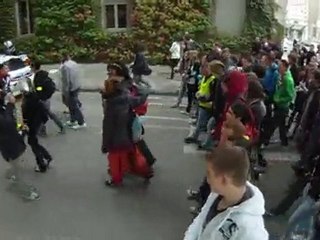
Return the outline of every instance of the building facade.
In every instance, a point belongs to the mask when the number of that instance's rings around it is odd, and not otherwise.
[[[13,38],[32,34],[35,30],[35,23],[34,4],[36,4],[36,0],[5,0],[0,2],[0,22],[6,22],[5,26],[1,25],[0,29],[2,33],[2,38]],[[244,24],[246,12],[246,0],[210,0],[212,8],[210,12],[211,18],[215,24],[219,33],[231,35],[240,35]],[[113,32],[126,31],[131,25],[130,20],[135,0],[92,0],[94,6],[96,6],[97,22],[104,30]],[[233,16],[228,18],[226,22],[226,16]],[[7,12],[3,12],[5,8]]]

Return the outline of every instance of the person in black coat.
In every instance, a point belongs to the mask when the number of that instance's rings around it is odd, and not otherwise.
[[[19,169],[19,164],[21,156],[23,155],[26,149],[26,145],[22,136],[18,132],[16,123],[14,115],[14,108],[15,98],[11,95],[7,96],[9,102],[5,105],[5,98],[6,96],[4,91],[0,90],[0,152],[5,161],[9,163],[10,167],[6,173],[6,178],[12,180],[15,185],[16,189],[23,195],[23,197],[29,200],[35,200],[39,199],[39,194],[35,192],[34,188],[26,184],[22,181]]]
[[[144,74],[146,76],[151,74],[152,70],[150,69],[144,54],[145,50],[145,46],[144,45],[139,43],[139,44],[136,45],[135,50],[135,59],[133,64],[131,67],[133,75],[133,79],[136,84],[139,85],[143,84],[148,87],[150,88],[151,86],[149,82],[143,78]]]
[[[0,151],[4,159],[9,162],[9,161],[14,160],[20,157],[24,153],[26,146],[21,135],[18,133],[14,116],[14,107],[15,99],[10,96],[9,99],[9,103],[5,106],[4,100],[5,96],[4,92],[0,89]]]
[[[46,172],[48,166],[52,160],[52,158],[46,148],[39,144],[38,138],[37,136],[42,125],[48,121],[48,116],[46,108],[40,100],[36,92],[29,92],[24,94],[22,106],[22,112],[24,123],[28,128],[28,133],[27,131],[28,138],[28,142],[36,158],[37,165],[35,168],[35,172],[42,172],[42,173]]]

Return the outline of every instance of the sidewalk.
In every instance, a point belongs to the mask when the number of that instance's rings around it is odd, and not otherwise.
[[[152,70],[152,74],[149,76],[144,76],[149,82],[152,88],[152,92],[155,94],[164,95],[176,95],[178,91],[180,83],[180,78],[179,74],[176,74],[176,79],[172,80],[167,79],[170,74],[170,68],[167,66],[162,66],[159,65],[155,66],[150,66]],[[103,82],[106,78],[106,64],[79,64],[80,68],[80,79],[83,92],[84,91],[98,91],[103,84]],[[59,64],[53,64],[51,65],[44,65],[43,69],[48,71],[50,70],[59,69]],[[59,73],[51,74],[51,77],[56,80],[58,86],[59,88]]]

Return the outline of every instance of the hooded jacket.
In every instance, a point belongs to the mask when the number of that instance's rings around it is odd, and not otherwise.
[[[274,102],[277,107],[283,108],[287,109],[293,101],[295,96],[295,90],[294,81],[292,77],[291,73],[288,69],[284,74],[282,78],[278,83],[276,87],[276,90],[273,97]]]
[[[224,81],[227,87],[228,91],[225,96],[224,99],[224,105],[222,113],[218,120],[217,119],[218,123],[217,126],[214,132],[214,138],[218,140],[220,139],[220,137],[222,125],[226,118],[226,114],[230,106],[235,103],[238,99],[242,98],[247,91],[248,89],[248,83],[247,79],[246,74],[243,73],[237,70],[232,70],[226,77]]]
[[[184,240],[268,240],[269,237],[264,225],[263,215],[265,212],[264,204],[265,205],[264,197],[258,188],[248,182],[247,181],[247,186],[251,189],[253,196],[239,205],[229,208],[216,216],[208,223],[203,230],[203,226],[210,208],[218,196],[217,194],[211,193],[208,198],[200,213],[189,227],[185,234]]]
[[[276,88],[276,85],[280,76],[279,77],[278,65],[275,63],[274,63],[266,69],[264,79],[263,77],[262,84],[268,96],[272,96]]]

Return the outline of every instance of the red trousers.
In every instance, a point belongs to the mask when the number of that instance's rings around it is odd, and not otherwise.
[[[128,150],[120,150],[110,151],[108,155],[108,159],[111,177],[114,184],[119,184],[123,181],[123,176],[128,173],[133,173],[142,177],[148,177],[151,172],[151,170],[147,163],[145,158],[141,155],[140,151],[135,147],[132,151],[132,149]]]

